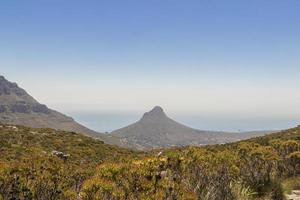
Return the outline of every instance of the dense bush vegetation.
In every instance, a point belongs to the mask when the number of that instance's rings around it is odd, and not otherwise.
[[[155,151],[147,153],[140,153],[126,150],[106,145],[99,141],[73,133],[64,132],[47,129],[33,129],[3,125],[0,131],[1,138],[0,143],[0,199],[54,199],[113,200],[168,199],[173,200],[180,199],[221,200],[273,199],[278,200],[284,199],[283,192],[286,188],[291,190],[299,186],[297,178],[300,174],[300,127],[267,136],[231,144],[202,147],[192,147]]]
[[[76,199],[80,192],[83,182],[94,174],[96,166],[102,163],[109,162],[126,162],[127,159],[134,159],[142,155],[141,154],[105,144],[101,141],[70,132],[58,131],[51,129],[33,129],[20,126],[0,125],[0,199],[56,199]]]

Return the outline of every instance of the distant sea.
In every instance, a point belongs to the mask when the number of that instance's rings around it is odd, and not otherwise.
[[[300,120],[295,119],[267,118],[255,118],[224,116],[209,116],[190,114],[169,114],[168,116],[173,119],[187,126],[198,129],[203,130],[211,130],[222,131],[239,132],[261,130],[280,130],[289,128],[294,127],[300,124]],[[101,132],[110,132],[128,125],[133,123],[137,121],[142,117],[143,113],[125,112],[94,112],[78,111],[76,112],[67,112],[65,113],[72,117],[78,122],[93,130]]]

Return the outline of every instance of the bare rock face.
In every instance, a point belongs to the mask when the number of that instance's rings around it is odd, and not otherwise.
[[[9,95],[13,94],[19,96],[26,95],[26,93],[23,89],[19,88],[17,84],[15,83],[10,82],[6,80],[4,76],[0,76],[0,95]]]
[[[38,104],[34,105],[31,107],[32,112],[42,113],[46,114],[50,114],[51,111],[50,111],[46,105]]]
[[[10,106],[10,111],[14,113],[30,113],[31,111],[30,106],[25,104],[14,104]]]
[[[4,105],[0,105],[0,113],[6,112],[8,110],[6,106]]]
[[[45,105],[43,105],[39,103],[33,98],[29,95],[28,95],[26,91],[21,88],[20,89],[16,83],[12,83],[8,81],[2,76],[0,76],[0,113],[5,113],[3,112],[10,113],[25,113],[29,114],[33,112],[38,113],[50,114],[51,110]]]
[[[167,117],[166,114],[165,114],[163,109],[159,106],[155,106],[151,111],[147,112],[143,115],[142,120],[159,120]]]

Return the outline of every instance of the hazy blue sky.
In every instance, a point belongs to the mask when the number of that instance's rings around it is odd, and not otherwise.
[[[164,107],[170,114],[195,127],[210,129],[241,129],[284,128],[300,123],[300,0],[294,0],[163,0],[79,0],[5,0],[0,2],[0,72],[10,80],[17,82],[40,101],[47,104],[51,107],[70,114],[81,113],[74,116],[84,121],[92,117],[82,117],[82,113],[99,112],[113,113],[126,112],[141,113],[156,105]],[[107,122],[111,123],[115,117],[107,117]]]

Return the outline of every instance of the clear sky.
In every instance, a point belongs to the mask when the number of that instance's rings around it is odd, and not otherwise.
[[[132,112],[139,113],[148,110],[155,105],[160,105],[172,115],[195,127],[211,129],[240,129],[283,128],[300,123],[300,0],[139,0],[16,0],[5,0],[0,2],[0,73],[12,81],[17,82],[38,100],[65,113],[112,112]]]

